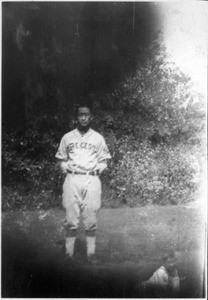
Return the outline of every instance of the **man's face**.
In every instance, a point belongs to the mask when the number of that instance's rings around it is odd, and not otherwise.
[[[169,258],[166,263],[166,268],[169,272],[173,271],[176,267],[176,259],[171,259]]]
[[[87,128],[90,125],[92,118],[90,110],[88,107],[80,107],[78,110],[78,118],[77,116],[79,125],[80,126],[83,128]]]

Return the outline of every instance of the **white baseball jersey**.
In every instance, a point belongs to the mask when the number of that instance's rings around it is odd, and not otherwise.
[[[177,271],[176,272],[175,276],[173,277],[169,275],[164,266],[161,266],[150,278],[150,279],[146,282],[151,284],[162,288],[166,288],[171,287],[174,291],[178,291],[180,288],[180,282]]]
[[[95,230],[97,227],[97,222],[96,215],[101,205],[101,184],[99,176],[76,175],[68,173],[65,178],[63,189],[63,205],[66,210],[66,221],[65,225],[67,225],[72,229],[77,229],[79,224],[79,216],[82,212],[83,219],[83,223],[85,230]],[[60,143],[58,150],[56,154],[56,158],[67,161],[70,170],[76,172],[85,173],[99,169],[99,165],[103,160],[111,158],[108,148],[103,137],[98,133],[92,129],[90,129],[83,135],[76,129],[64,135]]]
[[[90,128],[86,134],[82,135],[77,128],[68,133],[64,135],[60,143],[58,150],[56,154],[56,158],[63,160],[68,162],[69,167],[71,171],[80,172],[87,172],[95,170],[99,164],[101,162],[106,159],[110,159],[111,157],[107,146],[103,136],[94,130]]]

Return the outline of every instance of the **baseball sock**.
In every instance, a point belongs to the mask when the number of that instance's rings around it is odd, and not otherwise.
[[[87,256],[94,255],[95,253],[96,241],[96,237],[94,236],[86,236],[87,246]]]
[[[74,246],[76,237],[66,237],[66,241],[65,245],[66,249],[66,254],[70,256],[71,258],[74,254]]]

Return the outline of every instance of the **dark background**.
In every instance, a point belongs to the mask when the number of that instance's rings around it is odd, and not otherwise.
[[[86,100],[92,104],[94,115],[92,127],[104,136],[112,157],[102,179],[103,185],[103,207],[112,207],[145,205],[149,203],[158,204],[176,204],[189,202],[195,199],[200,182],[200,164],[205,124],[205,112],[201,95],[193,92],[191,79],[175,65],[169,63],[161,29],[163,24],[159,16],[159,3],[154,2],[2,2],[2,167],[3,210],[9,210],[27,208],[43,208],[60,207],[63,177],[56,165],[55,156],[61,137],[76,126],[75,113],[77,103]]]
[[[145,61],[144,48],[150,44],[159,26],[159,19],[154,9],[156,3],[114,2],[23,2],[2,2],[2,109],[3,129],[10,129],[26,121],[32,115],[51,114],[64,109],[70,110],[74,103],[78,101],[79,97],[85,97],[95,92],[112,91],[123,77],[134,70],[136,60]],[[138,56],[142,52],[142,59]]]
[[[192,92],[190,78],[176,67],[167,63],[166,50],[163,46],[162,35],[157,31],[161,28],[160,19],[155,10],[155,2],[2,2],[2,194],[2,258],[2,291],[5,297],[46,297],[63,296],[86,297],[95,296],[118,297],[143,297],[138,293],[134,294],[139,272],[141,280],[146,279],[156,270],[155,262],[159,264],[156,252],[176,241],[176,250],[180,253],[198,250],[198,243],[193,239],[200,236],[191,231],[201,231],[195,224],[198,220],[192,209],[186,209],[185,205],[198,199],[205,154],[202,137],[206,122],[204,107],[195,98],[202,99]],[[107,169],[102,175],[102,207],[113,209],[100,211],[104,216],[98,237],[106,243],[105,249],[99,240],[100,256],[117,267],[102,269],[99,277],[95,271],[84,273],[82,269],[73,271],[63,259],[59,242],[61,233],[62,211],[61,196],[64,177],[56,165],[55,156],[61,137],[75,126],[73,112],[76,104],[84,98],[92,102],[95,113],[93,128],[104,135],[112,156]],[[200,277],[191,261],[185,258],[179,268],[187,270],[187,279],[184,283],[184,296],[198,296]],[[128,245],[126,241],[126,225],[132,238]],[[121,274],[120,263],[132,261],[132,267],[124,264]],[[136,209],[129,209],[129,214],[117,208],[140,207]],[[122,211],[126,217],[133,213],[135,218],[126,219],[121,215]],[[170,220],[166,211],[161,208],[167,204]],[[154,229],[159,235],[152,239]],[[79,247],[80,254],[84,253],[83,248]],[[178,218],[183,223],[180,229]],[[150,209],[153,213],[151,221]]]
[[[202,152],[202,136],[205,126],[205,116],[202,98],[199,94],[193,93],[191,79],[175,65],[168,62],[161,29],[163,24],[158,14],[159,10],[157,2],[2,2],[2,167],[2,210],[60,207],[63,177],[59,169],[55,167],[55,155],[62,136],[76,126],[75,113],[77,103],[86,100],[92,104],[94,115],[92,127],[103,135],[109,148],[112,158],[106,171],[103,175],[103,207],[111,207],[145,205],[149,203],[160,204],[174,204],[190,202],[195,198],[200,182],[200,156]]]

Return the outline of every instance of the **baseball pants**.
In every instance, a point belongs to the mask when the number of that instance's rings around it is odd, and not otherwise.
[[[65,226],[70,230],[75,230],[78,228],[79,224],[80,215],[82,215],[83,224],[85,231],[94,231],[97,227],[97,220],[96,216],[98,211],[101,206],[101,182],[99,176],[85,175],[71,174],[67,174],[63,186],[63,197],[62,202],[64,207],[66,211],[66,215]]]

